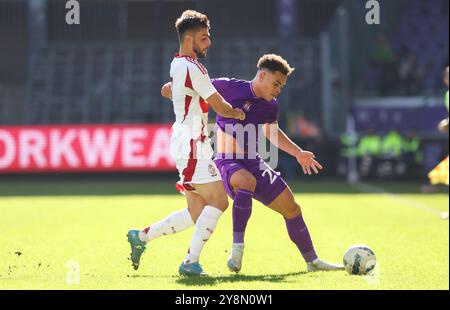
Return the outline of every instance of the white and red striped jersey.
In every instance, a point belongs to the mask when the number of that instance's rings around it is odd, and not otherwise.
[[[208,135],[207,129],[208,121],[208,114],[209,106],[205,99],[217,92],[211,81],[206,68],[196,60],[187,56],[176,55],[171,64],[170,75],[172,79],[172,99],[174,107],[174,111],[176,119],[175,122],[176,127],[182,127],[190,130],[189,137],[194,140],[199,139],[204,140]]]

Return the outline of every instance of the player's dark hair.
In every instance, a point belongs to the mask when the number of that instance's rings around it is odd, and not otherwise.
[[[185,10],[182,14],[176,21],[175,26],[178,32],[179,38],[181,43],[182,42],[187,31],[197,31],[203,28],[207,28],[210,29],[210,22],[207,16],[203,14],[193,10]]]
[[[266,69],[272,72],[277,72],[277,71],[287,76],[289,76],[295,69],[296,68],[292,68],[286,60],[280,56],[275,54],[266,54],[261,57],[258,62],[257,66],[258,70]]]

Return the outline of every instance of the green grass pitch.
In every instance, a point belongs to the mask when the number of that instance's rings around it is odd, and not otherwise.
[[[364,193],[342,183],[299,183],[294,185],[297,200],[301,206],[319,256],[326,260],[340,263],[346,249],[355,244],[368,244],[375,252],[379,261],[374,276],[349,276],[345,271],[306,273],[306,266],[296,248],[289,239],[281,216],[255,202],[252,216],[247,231],[243,270],[239,275],[231,274],[225,266],[232,237],[231,208],[223,215],[213,236],[205,247],[201,262],[211,277],[202,279],[182,279],[177,274],[178,267],[185,255],[193,229],[175,235],[159,238],[149,244],[139,271],[134,271],[128,258],[130,250],[125,235],[129,228],[142,228],[185,206],[184,197],[174,193],[172,183],[140,181],[128,182],[99,181],[83,182],[11,182],[1,181],[0,186],[0,289],[230,289],[282,289],[291,290],[314,289],[354,289],[358,290],[399,289],[449,289],[449,222],[439,218],[437,211],[448,211],[449,196],[446,188],[435,194],[420,194],[415,184],[392,184],[387,190],[394,194]]]

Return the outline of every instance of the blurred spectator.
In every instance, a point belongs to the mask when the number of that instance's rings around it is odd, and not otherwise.
[[[449,185],[449,158],[447,155],[447,158],[434,168],[428,175],[431,184],[422,185],[422,192],[427,192],[427,193],[436,191],[436,187],[432,185],[440,184],[444,184]],[[439,130],[446,132],[448,132],[449,120],[448,118],[443,120],[439,123]],[[444,73],[444,84],[449,88],[449,67],[447,66]],[[448,89],[445,97],[445,101],[447,112],[449,109],[449,93]],[[445,211],[442,215],[442,219],[449,219],[449,213]]]
[[[352,157],[356,157],[356,148],[358,141],[358,136],[355,134],[349,134],[345,133],[341,135],[340,140],[341,148],[340,153],[341,157],[345,158],[346,159]]]
[[[409,52],[400,60],[399,71],[400,88],[403,95],[418,95],[422,92],[425,73],[424,66],[419,62],[416,54]]]
[[[380,147],[380,153],[384,158],[397,159],[401,156],[402,152],[402,145],[403,143],[401,135],[396,131],[391,131],[381,140]]]
[[[357,146],[356,153],[358,160],[358,168],[361,176],[368,176],[374,174],[374,168],[377,166],[378,158],[380,152],[381,140],[380,136],[376,134],[375,130],[370,129],[366,135],[362,136]]]
[[[442,120],[439,124],[439,129],[444,132],[448,132],[449,124],[449,118]],[[449,67],[447,66],[445,70],[444,77],[444,82],[447,87],[448,88],[449,88]],[[449,110],[449,91],[448,89],[445,97],[445,104],[448,112]]]
[[[321,130],[314,120],[310,119],[305,113],[298,115],[294,113],[289,113],[286,116],[288,126],[288,131],[291,135],[295,136],[299,136],[303,138],[320,138],[322,134]]]
[[[378,156],[380,152],[381,143],[381,139],[379,135],[377,135],[373,129],[370,129],[366,135],[362,136],[357,146],[356,153],[358,157],[371,156]]]
[[[379,83],[379,91],[382,96],[390,95],[398,86],[397,62],[397,58],[392,49],[387,38],[386,38],[384,34],[379,34],[373,51],[371,55],[371,64],[373,68],[377,71],[380,78]]]
[[[318,138],[321,136],[321,132],[320,128],[316,125],[314,121],[310,120],[307,119],[306,116],[302,115],[298,117],[297,122],[297,127],[300,134],[300,136],[308,138]]]
[[[420,139],[414,131],[411,131],[406,133],[405,137],[402,144],[402,156],[406,164],[409,169],[420,169],[417,167],[423,162],[422,153],[420,147],[421,142]]]

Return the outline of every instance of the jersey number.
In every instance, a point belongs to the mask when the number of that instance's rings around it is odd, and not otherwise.
[[[274,175],[272,170],[268,169],[266,169],[262,174],[262,175],[264,178],[267,173],[269,176],[271,186],[276,180],[278,176],[275,171],[275,175]]]

